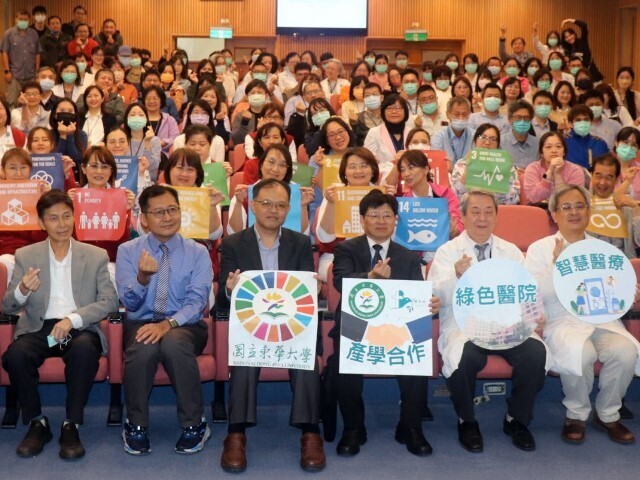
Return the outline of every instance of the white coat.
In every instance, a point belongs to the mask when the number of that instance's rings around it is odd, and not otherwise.
[[[428,280],[433,282],[433,293],[441,299],[440,320],[440,332],[438,340],[438,348],[442,356],[444,365],[442,371],[443,375],[447,378],[451,376],[457,368],[461,359],[465,343],[470,340],[458,327],[453,314],[453,300],[455,288],[458,280],[454,264],[465,254],[471,258],[471,267],[477,263],[476,252],[474,248],[475,242],[471,240],[466,232],[462,232],[459,236],[442,245],[436,252],[435,257],[429,271]],[[491,246],[491,258],[509,259],[523,264],[524,257],[521,251],[515,245],[492,234],[490,242]],[[547,350],[546,370],[550,365],[550,354]],[[532,333],[531,338],[542,341],[536,333]]]
[[[395,148],[388,131],[384,123],[372,128],[368,132],[364,142],[364,147],[368,149],[374,156],[378,163],[380,174],[380,179],[379,184],[383,184],[388,175],[394,167],[393,160],[396,153]],[[410,129],[406,123],[403,134],[403,147]]]
[[[558,373],[582,376],[582,353],[585,341],[590,337],[596,328],[604,329],[624,336],[634,343],[640,355],[640,344],[626,329],[621,321],[617,320],[604,324],[594,325],[581,321],[568,312],[562,305],[555,292],[553,285],[553,253],[556,237],[568,243],[558,231],[555,235],[548,236],[531,244],[527,252],[525,263],[525,267],[536,277],[544,304],[546,316],[546,322],[544,328],[544,341],[552,352],[553,362],[551,370]],[[635,374],[640,376],[640,358],[635,366]],[[594,238],[585,234],[585,239]]]

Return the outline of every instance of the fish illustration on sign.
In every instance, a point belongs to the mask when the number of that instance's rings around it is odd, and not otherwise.
[[[420,242],[418,243],[428,244],[434,241],[438,237],[435,233],[429,230],[423,230],[415,232],[411,230],[408,230],[408,243],[415,241]]]

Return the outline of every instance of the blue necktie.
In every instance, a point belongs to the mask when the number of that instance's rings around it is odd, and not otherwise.
[[[380,261],[382,261],[382,258],[380,252],[383,248],[382,245],[376,244],[375,243],[372,247],[375,251],[374,257],[372,258],[371,265],[372,270],[374,266]]]
[[[168,304],[169,290],[169,277],[170,265],[167,244],[160,244],[160,248],[162,252],[162,256],[160,262],[157,274],[156,294],[154,304],[153,321],[159,321],[164,320],[166,316]]]

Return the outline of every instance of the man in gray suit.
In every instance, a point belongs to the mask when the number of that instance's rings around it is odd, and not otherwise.
[[[66,193],[54,189],[44,194],[36,204],[40,226],[50,236],[47,240],[16,250],[15,268],[3,302],[3,313],[20,314],[15,333],[15,339],[3,356],[2,363],[16,389],[25,424],[30,423],[29,430],[16,450],[20,457],[31,457],[39,454],[52,437],[47,417],[42,415],[38,384],[38,369],[48,357],[63,357],[67,389],[66,418],[61,429],[59,456],[65,459],[81,458],[85,452],[78,434],[78,426],[83,423],[83,412],[98,368],[100,355],[107,350],[106,340],[97,324],[111,312],[118,310],[118,298],[107,269],[109,260],[105,250],[78,242],[71,238],[74,227],[73,203]]]

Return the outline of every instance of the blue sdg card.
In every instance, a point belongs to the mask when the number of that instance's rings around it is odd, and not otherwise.
[[[394,241],[411,250],[429,252],[434,251],[440,246],[449,240],[449,218],[448,203],[446,199],[436,198],[398,197],[399,204],[398,219]]]

